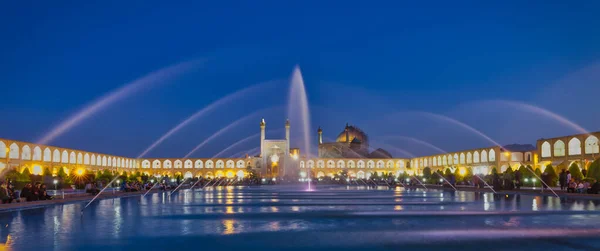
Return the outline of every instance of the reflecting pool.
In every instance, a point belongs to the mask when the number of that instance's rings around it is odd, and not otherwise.
[[[176,249],[251,250],[397,250],[401,249],[450,250],[600,250],[600,200],[561,199],[544,196],[516,195],[495,195],[491,193],[459,192],[440,190],[368,189],[363,187],[319,186],[316,191],[307,192],[298,186],[268,186],[264,187],[234,187],[192,191],[182,190],[170,196],[166,193],[149,194],[143,198],[139,196],[96,201],[80,214],[84,202],[0,214],[1,248],[9,250],[172,250]]]

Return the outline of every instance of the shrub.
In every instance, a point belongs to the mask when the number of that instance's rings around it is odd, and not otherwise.
[[[423,177],[428,179],[431,178],[432,173],[430,168],[429,167],[425,167],[423,170]]]
[[[545,171],[548,177],[547,180],[549,186],[556,186],[558,178],[558,176],[552,165],[547,165]]]
[[[524,180],[525,178],[530,179],[534,176],[533,175],[530,170],[527,169],[529,168],[522,165],[521,165],[518,170],[518,171],[521,175],[521,176]]]
[[[497,174],[498,172],[496,168],[497,167],[492,167],[491,172],[491,174]]]
[[[583,178],[583,174],[582,174],[580,169],[576,163],[574,162],[568,169],[571,174],[571,177],[575,179],[576,180],[582,180]]]
[[[600,159],[596,159],[590,166],[588,170],[587,176],[588,178],[592,178],[598,180],[600,180]]]

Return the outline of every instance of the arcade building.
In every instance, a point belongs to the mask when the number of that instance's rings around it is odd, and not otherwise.
[[[318,157],[302,156],[299,148],[291,148],[290,139],[290,121],[285,122],[285,139],[266,139],[267,123],[263,118],[260,122],[260,151],[259,155],[239,158],[134,158],[60,147],[41,145],[33,143],[0,138],[0,166],[0,173],[15,169],[21,172],[28,169],[31,174],[41,175],[47,169],[55,176],[61,168],[67,173],[83,174],[107,169],[117,173],[128,172],[140,172],[148,175],[173,177],[179,175],[185,178],[199,177],[208,178],[224,177],[233,179],[247,177],[251,171],[265,178],[276,178],[305,179],[309,177],[333,176],[344,171],[350,178],[368,178],[374,175],[388,174],[397,175],[405,173],[412,175],[421,175],[425,167],[429,167],[432,171],[449,169],[453,172],[463,173],[468,168],[476,174],[489,174],[494,167],[501,173],[510,168],[515,170],[522,165],[528,165],[543,170],[550,164],[558,171],[567,168],[575,162],[581,168],[587,169],[593,160],[599,157],[599,142],[600,132],[557,137],[537,140],[536,145],[511,145],[486,147],[411,158],[395,158],[387,151],[383,149],[370,150],[368,135],[358,127],[348,124],[337,136],[335,142],[323,142],[323,129],[318,129]]]

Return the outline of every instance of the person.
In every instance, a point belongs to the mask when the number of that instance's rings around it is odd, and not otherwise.
[[[561,173],[559,175],[559,181],[561,189],[561,192],[563,189],[564,191],[567,186],[567,175],[565,169],[562,169]]]
[[[567,178],[567,182],[570,182],[572,180],[572,176],[570,172],[570,171],[565,172],[567,173],[567,177],[565,178]]]
[[[2,182],[1,181],[0,188],[0,198],[3,204],[9,203],[12,201],[9,196],[7,187],[6,183]]]
[[[592,184],[590,189],[588,189],[588,193],[591,194],[598,194],[600,190],[600,181],[596,180],[594,180],[596,181]]]
[[[521,173],[518,169],[515,173],[515,181],[516,189],[519,190],[521,186]]]
[[[583,193],[584,191],[584,186],[583,182],[580,181],[577,186],[577,193]]]
[[[548,184],[549,178],[548,174],[546,173],[548,172],[544,172],[544,174],[543,172],[541,176],[542,182],[543,189],[544,188],[548,188],[546,184]]]
[[[31,184],[26,184],[21,191],[20,196],[22,201],[32,201],[33,199],[33,197],[31,189],[32,188]]]
[[[39,196],[40,184],[39,182],[36,182],[32,189],[32,193],[31,200],[28,199],[28,201],[35,201],[39,200]]]
[[[96,188],[94,183],[90,182],[85,186],[86,193],[91,193],[89,194],[95,195],[99,192],[98,191]]]
[[[571,180],[568,186],[567,191],[569,193],[574,193],[577,187],[577,182],[576,184],[575,180]]]
[[[7,187],[7,189],[11,202],[13,201],[18,202],[20,201],[18,197],[18,190],[16,194],[14,190],[14,184],[13,186],[12,182],[8,182]]]
[[[41,184],[39,194],[40,192],[39,199],[42,200],[52,200],[53,198],[53,197],[47,194],[47,189],[45,184]]]

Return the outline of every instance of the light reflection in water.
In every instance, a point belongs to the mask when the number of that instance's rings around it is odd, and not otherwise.
[[[293,212],[298,212],[299,211],[299,207],[297,206],[292,206],[291,209]]]
[[[234,213],[233,208],[232,206],[227,206],[226,208],[226,212],[224,213],[228,214],[232,214]]]
[[[272,213],[273,212],[279,212],[279,209],[277,207],[273,206],[271,208]]]
[[[403,207],[400,205],[396,205],[394,208],[395,211],[399,211],[403,210]]]
[[[537,211],[539,210],[539,206],[541,203],[541,198],[538,196],[537,196],[533,198],[532,203],[532,209],[533,211]]]
[[[277,221],[273,222],[272,221],[269,225],[269,229],[272,231],[279,231],[280,227],[280,223]]]
[[[224,229],[222,234],[227,235],[235,233],[235,220],[229,219],[227,220],[223,220],[222,222]]]

